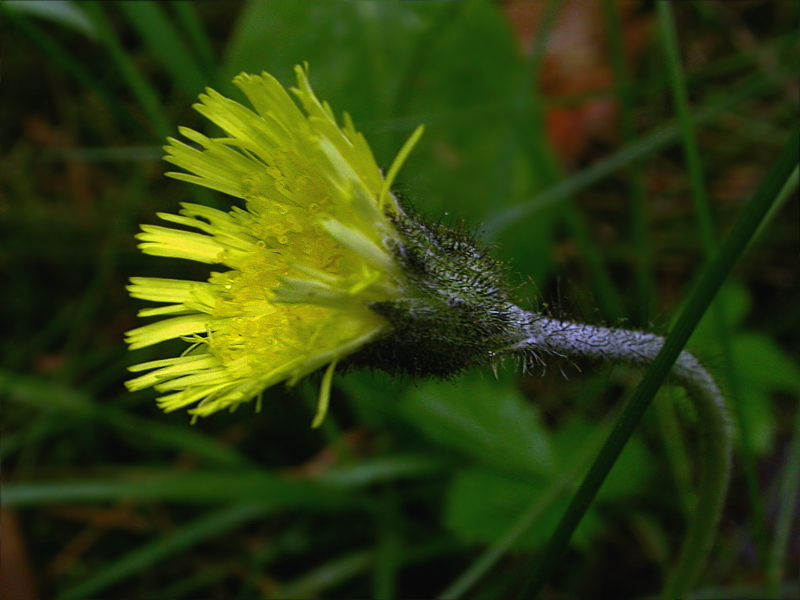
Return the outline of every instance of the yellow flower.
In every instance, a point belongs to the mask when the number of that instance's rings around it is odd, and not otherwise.
[[[167,411],[188,407],[191,414],[202,417],[259,397],[265,388],[284,381],[290,385],[326,365],[315,426],[323,419],[336,363],[392,329],[387,319],[369,306],[409,296],[408,281],[392,250],[399,237],[392,218],[401,211],[389,187],[422,130],[421,126],[408,140],[384,178],[366,142],[346,114],[343,127],[338,126],[329,106],[315,98],[305,68],[295,67],[298,87],[292,90],[303,110],[271,75],[240,75],[233,80],[254,107],[254,111],[209,89],[194,107],[223,131],[226,137],[210,138],[185,127],[179,132],[199,148],[169,138],[166,160],[188,172],[169,175],[245,200],[227,212],[195,204],[183,204],[179,215],[159,213],[161,219],[182,228],[143,225],[139,248],[146,254],[192,260],[227,267],[211,272],[207,282],[135,277],[128,288],[132,297],[164,304],[139,311],[142,317],[158,316],[163,319],[127,332],[131,350],[178,337],[190,344],[181,356],[135,365],[132,372],[150,371],[126,383],[132,391],[152,386],[163,394],[158,404]]]

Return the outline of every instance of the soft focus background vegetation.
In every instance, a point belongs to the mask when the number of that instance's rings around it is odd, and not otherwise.
[[[206,127],[190,105],[206,84],[229,94],[234,73],[265,70],[291,85],[293,64],[308,61],[315,90],[340,114],[347,110],[386,166],[417,123],[426,123],[426,134],[399,176],[398,191],[431,217],[474,225],[514,269],[521,304],[589,322],[667,331],[711,247],[730,227],[797,123],[800,3],[790,0],[673,3],[698,153],[685,153],[668,72],[679,65],[668,57],[655,3],[610,0],[417,2],[3,2],[0,8],[5,46],[0,213],[0,269],[3,498],[3,598],[347,598],[514,598],[638,375],[629,369],[552,359],[546,368],[523,376],[510,363],[498,372],[473,372],[453,383],[394,381],[380,374],[353,373],[335,378],[332,412],[321,430],[311,430],[315,385],[267,391],[260,415],[249,406],[190,425],[185,413],[163,415],[149,391],[130,395],[123,387],[127,365],[173,354],[175,348],[159,347],[129,354],[121,340],[140,306],[123,289],[130,275],[204,277],[203,267],[139,255],[133,237],[139,225],[189,199],[227,207],[229,200],[163,177],[160,145],[180,125]],[[800,322],[797,203],[792,192],[779,206],[696,333],[690,346],[721,380],[738,427],[735,478],[713,556],[696,597],[798,597],[800,435]],[[665,388],[624,452],[545,592],[545,598],[635,598],[658,592],[693,504],[692,473],[697,432],[679,390]],[[702,201],[707,195],[711,217],[704,235]]]

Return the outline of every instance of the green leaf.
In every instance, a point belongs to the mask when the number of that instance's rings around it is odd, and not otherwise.
[[[275,2],[261,1],[244,4],[233,34],[228,41],[220,80],[227,81],[240,72],[258,73],[265,70],[287,84],[293,82],[292,67],[308,61],[313,86],[318,96],[328,102],[337,116],[348,110],[360,130],[368,122],[384,120],[389,117],[390,108],[399,82],[398,72],[404,65],[419,33],[424,30],[426,21],[441,8],[435,3],[358,2]],[[348,48],[343,52],[332,52],[332,48]],[[409,134],[415,125],[408,125]],[[374,150],[374,139],[369,138]]]
[[[456,384],[427,382],[408,392],[401,409],[403,415],[430,439],[483,463],[508,473],[539,476],[553,473],[554,462],[548,434],[533,406],[511,385],[488,381],[474,375],[462,377]]]
[[[791,360],[775,342],[766,335],[752,332],[737,335],[732,344],[734,353],[737,358],[738,374],[743,384],[767,391],[783,391],[800,392],[800,368],[795,361]]]
[[[521,482],[491,471],[472,469],[459,472],[450,486],[445,512],[445,524],[461,539],[469,543],[491,543],[503,535],[515,524],[519,517],[544,490],[545,485]],[[563,501],[554,503],[542,513],[537,522],[518,538],[514,546],[518,549],[536,549],[542,546],[553,529],[563,510]],[[578,547],[586,547],[588,540],[600,530],[600,522],[596,513],[590,510],[579,527],[573,541]]]
[[[761,455],[770,451],[777,428],[776,408],[772,394],[778,391],[800,394],[800,369],[771,338],[760,333],[750,332],[737,335],[732,341],[732,354],[736,357],[737,375],[741,397],[741,418],[746,419],[750,442],[754,450]]]
[[[777,421],[773,401],[769,394],[764,392],[763,388],[757,388],[741,385],[742,401],[741,405],[742,417],[747,420],[747,429],[749,440],[754,452],[761,456],[773,449],[773,441],[776,433]]]
[[[719,303],[723,308],[726,324],[732,331],[740,326],[752,308],[752,300],[746,288],[742,284],[728,283],[721,290],[715,302]],[[709,345],[717,336],[718,326],[716,319],[710,310],[702,318],[691,339],[690,345],[702,348]]]

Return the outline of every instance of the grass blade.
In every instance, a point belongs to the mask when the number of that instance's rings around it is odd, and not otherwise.
[[[161,64],[180,90],[189,98],[194,98],[209,81],[209,77],[193,54],[186,45],[159,3],[149,1],[139,2],[124,2],[116,4],[126,16],[152,54]]]
[[[112,585],[145,571],[168,558],[186,550],[208,539],[216,538],[247,523],[263,516],[268,512],[268,507],[263,505],[239,504],[211,512],[155,541],[140,547],[108,565],[77,585],[69,588],[55,596],[55,600],[75,600],[95,596]]]

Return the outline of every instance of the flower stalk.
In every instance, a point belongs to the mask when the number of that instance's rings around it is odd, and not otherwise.
[[[662,593],[664,599],[684,597],[701,572],[711,548],[722,513],[731,475],[732,461],[732,428],[722,394],[712,377],[692,354],[683,349],[670,370],[670,378],[684,388],[696,411],[698,428],[700,432],[697,469],[698,481],[697,501],[679,555],[670,571],[670,577]],[[650,366],[662,350],[665,340],[659,336],[649,333],[575,323],[553,319],[534,313],[527,313],[530,320],[527,330],[530,335],[517,346],[517,352],[529,353],[540,362],[545,355],[556,355],[571,358],[581,357],[616,364],[620,363],[643,367]]]

